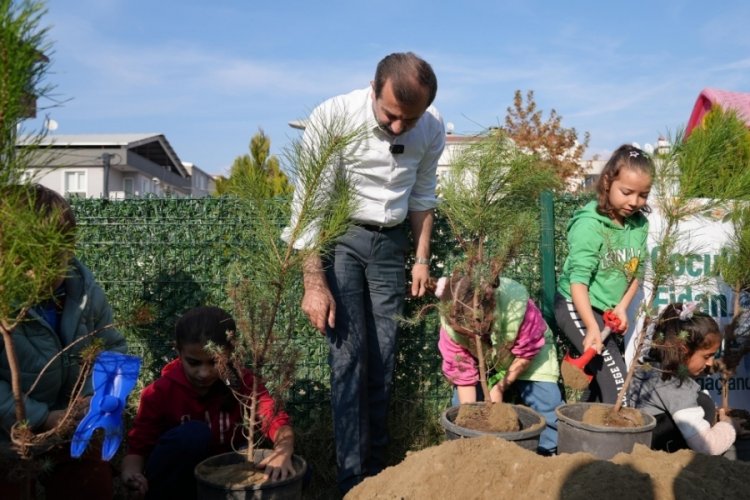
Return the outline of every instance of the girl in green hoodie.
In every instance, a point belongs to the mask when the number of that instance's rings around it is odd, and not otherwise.
[[[647,202],[654,172],[652,160],[639,148],[625,144],[616,150],[603,168],[596,188],[598,197],[575,213],[568,224],[567,235],[569,250],[558,284],[555,305],[555,317],[560,329],[580,353],[592,346],[599,354],[586,368],[595,376],[585,400],[615,404],[627,368],[614,335],[602,340],[603,312],[612,309],[624,331],[628,326],[627,310],[638,289],[643,273],[643,262],[647,254],[648,222],[644,214],[650,212]]]

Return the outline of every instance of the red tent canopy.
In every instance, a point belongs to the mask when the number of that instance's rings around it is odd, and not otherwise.
[[[750,128],[750,93],[740,92],[735,92],[710,88],[705,88],[699,95],[696,101],[686,128],[685,136],[687,137],[696,126],[700,126],[704,117],[711,109],[715,104],[726,110],[732,109],[737,112],[738,117],[745,121],[746,125]]]

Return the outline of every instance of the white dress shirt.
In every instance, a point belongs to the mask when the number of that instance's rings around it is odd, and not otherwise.
[[[349,174],[356,192],[356,208],[351,217],[356,223],[370,224],[390,227],[403,223],[409,211],[425,211],[436,207],[437,164],[445,144],[445,131],[442,119],[434,107],[430,106],[418,121],[414,128],[399,136],[392,136],[380,128],[375,118],[373,107],[374,93],[370,86],[347,94],[334,97],[322,103],[311,113],[303,138],[303,145],[313,144],[319,131],[336,119],[345,117],[347,130],[364,130],[363,136],[351,145],[342,166]],[[295,224],[298,210],[297,198],[301,186],[297,186],[292,207],[292,222],[285,232],[288,238],[290,228]],[[309,231],[295,242],[295,248],[304,248],[311,240],[313,232]],[[392,153],[392,146],[403,146],[402,153]]]

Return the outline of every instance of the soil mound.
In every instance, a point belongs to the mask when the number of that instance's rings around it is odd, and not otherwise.
[[[572,499],[589,500],[593,498],[655,500],[677,499],[682,500],[713,498],[748,498],[748,479],[750,475],[750,463],[731,461],[722,457],[699,455],[687,450],[669,454],[637,445],[632,454],[619,454],[609,461],[598,460],[586,453],[565,454],[552,457],[542,457],[511,442],[488,436],[447,441],[440,445],[408,454],[403,462],[367,479],[348,493],[345,500],[370,499],[423,499],[450,498],[501,499],[507,498]]]

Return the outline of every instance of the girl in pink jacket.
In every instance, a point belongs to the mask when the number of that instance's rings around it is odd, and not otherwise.
[[[489,370],[490,398],[495,402],[502,402],[504,394],[512,388],[517,392],[525,404],[544,416],[547,426],[540,437],[538,452],[545,455],[555,454],[557,445],[557,418],[554,410],[563,402],[559,384],[559,365],[552,333],[524,286],[513,280],[500,277],[498,286],[494,290],[494,318],[489,341],[486,345],[484,354]],[[442,317],[438,346],[443,359],[442,368],[444,376],[455,386],[454,404],[476,402],[482,394],[477,391],[479,376],[474,340],[453,330],[446,317]],[[468,287],[468,279],[455,273],[451,278],[440,278],[435,295],[446,301],[463,296],[462,288]]]

